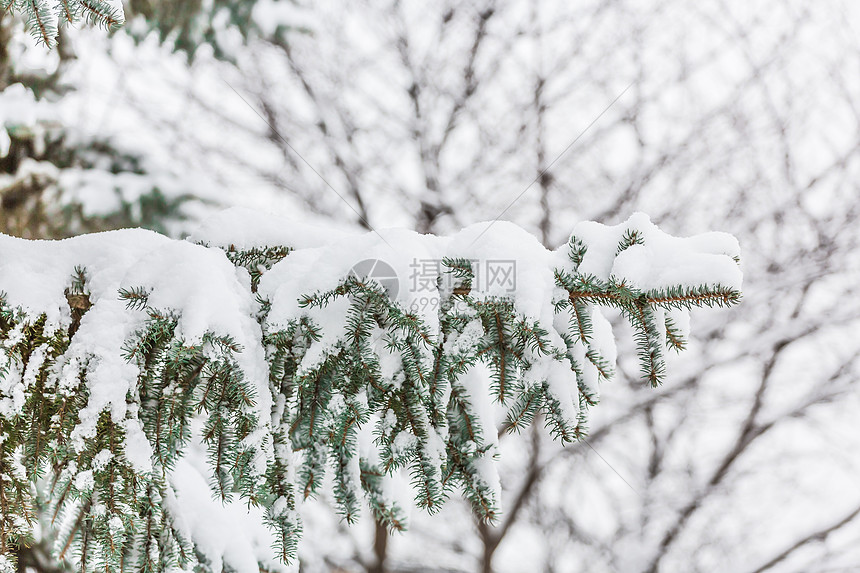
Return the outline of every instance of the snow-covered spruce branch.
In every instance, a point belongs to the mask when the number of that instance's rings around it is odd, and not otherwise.
[[[121,1],[115,0],[0,0],[0,12],[10,11],[22,15],[26,20],[28,29],[38,41],[49,47],[56,46],[60,25],[76,23],[82,19],[93,25],[102,26],[109,30],[115,30],[124,23],[124,13]]]
[[[729,235],[713,233],[682,239],[665,235],[639,213],[615,228],[589,222],[577,225],[568,244],[551,253],[520,228],[504,222],[472,226],[451,237],[426,236],[402,230],[348,236],[240,211],[230,211],[208,222],[188,241],[176,241],[140,229],[88,235],[57,242],[30,241],[0,236],[0,569],[11,571],[15,550],[33,534],[36,507],[48,508],[58,558],[75,562],[79,569],[162,571],[173,567],[221,570],[221,558],[189,516],[196,512],[185,474],[195,471],[186,458],[199,457],[213,493],[224,503],[235,497],[261,509],[283,562],[294,558],[301,527],[296,507],[328,486],[345,521],[354,522],[364,501],[376,519],[397,531],[406,527],[406,514],[392,484],[408,474],[417,506],[435,512],[452,492],[462,492],[483,521],[498,516],[499,484],[495,468],[498,425],[515,432],[539,416],[555,438],[571,443],[586,434],[586,410],[598,401],[598,382],[611,376],[616,353],[611,328],[599,307],[618,308],[634,327],[644,377],[652,385],[662,381],[666,347],[682,348],[692,307],[733,305],[741,298],[737,242]],[[483,272],[493,263],[508,269],[501,280]]]

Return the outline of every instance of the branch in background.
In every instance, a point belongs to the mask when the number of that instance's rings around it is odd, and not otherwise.
[[[752,572],[753,573],[763,573],[770,570],[799,550],[812,543],[820,542],[822,543],[826,542],[830,535],[838,531],[852,522],[860,515],[860,505],[843,518],[800,539],[792,545]]]

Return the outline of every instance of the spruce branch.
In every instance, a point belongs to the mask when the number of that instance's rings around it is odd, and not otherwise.
[[[667,314],[665,318],[665,329],[667,346],[678,352],[680,352],[684,350],[686,346],[686,340],[672,317]]]
[[[696,307],[728,307],[740,302],[740,291],[704,276],[700,284],[681,284],[647,290],[613,269],[612,256],[628,258],[652,235],[634,229],[606,234],[612,239],[595,249],[600,233],[593,230],[569,241],[567,259],[557,258],[558,268],[544,268],[550,288],[538,317],[524,311],[521,297],[490,296],[479,288],[474,261],[458,256],[445,257],[436,284],[439,305],[430,312],[416,311],[389,297],[380,282],[346,273],[342,280],[321,285],[308,276],[306,293],[291,292],[287,314],[275,279],[290,265],[294,248],[278,245],[242,250],[229,246],[210,258],[229,270],[212,276],[239,277],[228,295],[245,295],[243,310],[218,306],[216,316],[201,317],[196,303],[208,301],[217,284],[186,285],[163,276],[154,287],[120,283],[114,297],[88,281],[103,269],[76,267],[57,297],[67,313],[50,317],[51,305],[40,311],[16,303],[0,290],[0,554],[4,558],[32,534],[34,483],[51,483],[46,495],[58,542],[55,553],[87,573],[121,571],[131,566],[156,573],[175,568],[204,570],[210,566],[176,522],[171,479],[194,441],[203,443],[211,492],[220,500],[262,507],[281,560],[294,560],[302,528],[297,506],[330,482],[339,515],[350,524],[368,507],[376,520],[392,531],[406,528],[405,513],[390,497],[387,483],[398,474],[409,477],[417,506],[436,513],[449,495],[462,494],[481,522],[494,522],[501,513],[494,469],[498,435],[496,412],[505,416],[502,431],[518,432],[539,418],[553,437],[566,444],[584,438],[589,408],[597,405],[599,382],[613,377],[609,327],[600,309],[617,309],[632,326],[643,377],[653,386],[665,380],[664,348],[684,349],[683,314]],[[104,390],[97,368],[114,357],[133,365],[117,411],[91,399]],[[107,318],[127,320],[131,333],[108,350],[93,351],[93,341],[81,338]],[[143,469],[128,448],[132,439],[147,441],[152,454]],[[194,300],[190,308],[154,308],[156,300]],[[164,288],[186,289],[181,297],[160,297]],[[206,322],[192,340],[184,329]],[[247,366],[265,360],[268,371]],[[78,328],[85,312],[87,329]]]
[[[128,309],[144,310],[148,305],[149,291],[142,287],[137,286],[129,288],[121,288],[119,291],[119,299],[126,301],[126,305]]]
[[[25,12],[28,18],[27,22],[27,26],[32,32],[36,39],[47,47],[52,48],[55,44],[58,31],[54,20],[53,7],[49,4],[48,0],[26,0],[25,6],[26,6]]]
[[[626,229],[619,243],[616,251],[616,255],[620,253],[634,245],[644,245],[645,243],[642,233],[636,229]]]
[[[101,26],[110,31],[118,29],[124,22],[124,16],[121,10],[102,0],[76,0],[82,13],[90,24]]]
[[[696,307],[723,308],[732,306],[739,303],[741,298],[741,293],[734,289],[717,284],[711,286],[705,285],[691,286],[675,286],[664,289],[647,291],[644,295],[647,302],[652,305],[656,305],[668,309],[684,309],[689,310]]]
[[[125,18],[121,7],[102,0],[0,0],[0,12],[10,11],[14,13],[19,13],[24,17],[27,27],[38,42],[51,49],[57,45],[60,22],[67,25],[73,24],[82,19],[93,25],[102,27],[109,31],[115,31],[124,24]]]
[[[72,6],[73,0],[61,0],[60,5],[62,9],[62,14],[63,18],[66,23],[70,24],[74,22],[75,16]]]

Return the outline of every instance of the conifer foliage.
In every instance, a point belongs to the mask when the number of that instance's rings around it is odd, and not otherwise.
[[[28,28],[36,39],[48,47],[52,47],[56,45],[60,26],[74,23],[83,20],[91,24],[101,26],[112,31],[118,29],[124,22],[124,15],[121,2],[110,0],[0,0],[0,11],[10,11],[21,14],[26,19]]]
[[[175,241],[147,231],[119,231],[48,243],[0,237],[0,572],[13,572],[16,548],[29,542],[38,519],[55,530],[55,556],[83,571],[214,570],[182,516],[175,474],[189,447],[205,447],[211,494],[223,502],[236,498],[263,509],[281,561],[294,559],[301,530],[298,505],[328,487],[345,522],[354,522],[363,506],[393,531],[406,528],[406,513],[392,493],[391,479],[408,474],[417,506],[434,513],[451,494],[463,494],[481,520],[492,521],[499,515],[499,486],[494,464],[499,430],[518,431],[538,418],[562,442],[574,442],[586,434],[587,409],[598,402],[598,382],[612,377],[615,345],[601,307],[617,308],[633,327],[644,381],[655,386],[665,379],[665,348],[683,349],[688,310],[703,306],[731,306],[740,300],[737,242],[718,232],[682,240],[663,234],[641,214],[616,227],[580,223],[567,245],[550,253],[523,231],[507,223],[469,228],[450,238],[400,232],[335,239],[310,239],[295,223],[279,235],[233,243],[201,234],[196,241]],[[394,297],[378,280],[348,272],[355,262],[384,253],[398,273],[417,257],[437,259],[432,304],[423,306],[407,287]],[[516,263],[517,289],[495,290],[480,274],[481,259],[504,252]],[[214,225],[221,235],[234,227],[221,220]]]

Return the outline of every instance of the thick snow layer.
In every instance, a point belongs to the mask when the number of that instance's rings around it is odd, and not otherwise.
[[[675,285],[691,286],[717,284],[739,290],[743,281],[739,266],[732,259],[740,256],[740,248],[736,239],[727,233],[711,232],[688,238],[673,237],[659,230],[644,213],[635,213],[624,223],[614,226],[607,226],[592,222],[581,222],[575,228],[573,234],[587,245],[588,249],[578,270],[583,274],[589,274],[605,280],[610,276],[625,280],[631,285],[644,290],[664,288]],[[645,244],[634,244],[616,256],[618,245],[627,230],[637,231]]]
[[[494,223],[480,223],[466,228],[451,238],[447,246],[446,256],[471,259],[482,266],[477,270],[478,284],[473,286],[478,296],[514,298],[518,309],[527,316],[536,319],[547,316],[548,305],[554,285],[553,268],[551,254],[529,233],[511,222],[499,221]],[[513,282],[504,280],[506,267],[513,270]]]
[[[49,323],[69,324],[70,313],[64,292],[70,286],[75,267],[86,267],[91,301],[117,300],[117,292],[127,271],[148,252],[171,243],[170,239],[149,231],[132,229],[105,233],[91,234],[60,241],[33,241],[20,239],[0,234],[0,292],[5,293],[8,303],[33,315],[45,313]]]
[[[471,226],[451,237],[436,237],[403,230],[389,229],[338,239],[316,249],[307,249],[292,254],[275,265],[261,280],[259,293],[273,302],[268,325],[274,329],[306,313],[315,318],[321,318],[299,307],[298,301],[306,294],[328,291],[336,287],[354,266],[369,259],[376,259],[390,266],[397,280],[397,301],[420,316],[434,333],[438,330],[439,293],[434,286],[443,269],[441,263],[444,258],[464,258],[472,261],[475,278],[471,295],[476,298],[503,297],[514,299],[520,311],[529,317],[552,322],[552,307],[548,304],[554,288],[552,254],[521,228],[506,222],[484,223]]]

